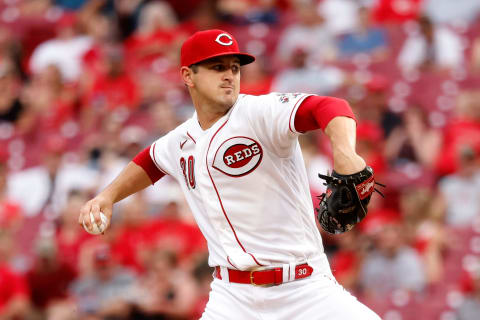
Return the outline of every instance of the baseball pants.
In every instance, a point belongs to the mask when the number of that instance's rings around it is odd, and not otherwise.
[[[349,320],[353,319],[360,320],[380,320],[379,316],[360,302],[340,285],[336,281],[331,274],[331,272],[315,272],[311,277],[270,287],[262,287],[245,284],[230,283],[216,278],[212,281],[209,299],[201,320],[312,320]]]

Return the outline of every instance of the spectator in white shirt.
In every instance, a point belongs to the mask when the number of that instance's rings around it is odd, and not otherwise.
[[[423,0],[424,13],[435,23],[444,23],[453,25],[470,23],[476,19],[480,13],[480,1],[470,0]]]
[[[57,37],[46,41],[40,44],[34,51],[31,58],[29,67],[34,74],[42,71],[51,65],[57,66],[61,73],[64,81],[69,82],[75,82],[81,74],[82,66],[82,59],[85,53],[89,50],[92,45],[92,40],[89,36],[78,35],[76,29],[76,17],[71,13],[66,13],[59,21]]]
[[[403,227],[400,223],[391,221],[384,225],[374,234],[375,248],[366,256],[360,271],[360,282],[367,295],[371,297],[383,297],[387,294],[395,290],[418,291],[423,290],[426,284],[426,280],[425,271],[419,254],[412,248],[405,244]]]
[[[443,27],[435,26],[428,17],[421,17],[419,20],[419,32],[411,34],[406,40],[402,48],[398,58],[398,63],[401,68],[405,70],[419,69],[423,70],[442,69],[454,69],[462,65],[464,58],[463,53],[464,49],[460,37],[450,29]]]
[[[459,150],[459,169],[457,173],[447,176],[439,182],[440,199],[439,203],[443,203],[443,208],[445,215],[445,220],[448,225],[453,226],[466,226],[471,224],[474,218],[480,216],[480,170],[478,166],[478,156],[472,147],[465,146]]]
[[[335,47],[333,38],[326,28],[322,17],[317,13],[314,1],[308,0],[306,1],[297,1],[294,6],[295,12],[298,22],[290,25],[285,29],[279,40],[276,56],[277,61],[281,64],[288,62],[295,51],[299,48],[303,48],[311,61],[320,62],[333,59],[335,55]]]
[[[309,65],[307,60],[308,58],[308,54],[306,50],[302,48],[298,48],[291,53],[290,67],[279,73],[274,77],[272,85],[272,90],[278,92],[302,92],[323,95],[328,95],[341,87],[345,80],[344,73],[338,68],[320,65]]]

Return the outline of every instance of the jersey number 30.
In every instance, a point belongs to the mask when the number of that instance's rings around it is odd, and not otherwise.
[[[194,169],[194,165],[195,161],[193,156],[191,154],[186,161],[185,158],[181,157],[180,160],[180,164],[186,184],[189,189],[194,189],[196,184],[195,181]]]

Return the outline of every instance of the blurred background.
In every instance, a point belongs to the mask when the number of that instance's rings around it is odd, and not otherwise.
[[[480,307],[480,0],[99,0],[0,0],[0,319],[198,319],[207,301],[212,270],[208,267],[206,245],[175,182],[166,177],[152,187],[119,203],[110,229],[102,236],[90,236],[77,225],[79,207],[109,183],[139,151],[192,115],[193,107],[179,75],[179,51],[182,41],[195,31],[217,27],[232,33],[245,51],[257,56],[257,62],[242,68],[242,93],[263,94],[271,91],[316,93],[348,99],[358,118],[358,151],[375,170],[379,181],[386,184],[386,199],[373,195],[367,218],[351,232],[336,236],[323,235],[325,247],[335,276],[342,285],[387,320],[428,319],[453,320],[479,319]],[[325,188],[316,175],[333,167],[327,139],[320,131],[301,136],[314,205]]]

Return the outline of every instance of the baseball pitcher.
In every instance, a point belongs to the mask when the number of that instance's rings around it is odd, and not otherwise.
[[[315,216],[298,136],[308,131],[322,129],[330,140],[333,152],[334,170],[330,176],[320,176],[326,180],[327,188],[317,209],[319,222],[325,230],[331,233],[341,233],[349,230],[366,215],[368,202],[375,189],[374,173],[355,151],[356,123],[349,105],[341,99],[297,93],[272,93],[263,96],[239,95],[241,66],[253,62],[255,57],[239,51],[238,44],[232,35],[222,30],[209,30],[196,33],[184,42],[181,51],[181,76],[195,107],[193,116],[137,155],[108,187],[82,207],[78,223],[92,229],[91,212],[95,223],[101,224],[100,211],[106,215],[108,225],[111,220],[113,204],[169,175],[178,181],[199,227],[208,242],[209,264],[215,269],[209,300],[201,319],[277,320],[308,319],[380,319],[377,315],[342,288],[333,277],[323,248],[321,236],[315,222]]]

